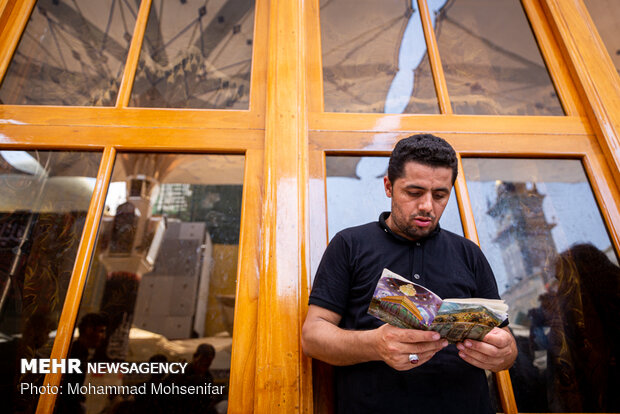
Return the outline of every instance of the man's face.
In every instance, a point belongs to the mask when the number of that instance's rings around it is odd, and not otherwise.
[[[452,170],[447,167],[433,167],[415,162],[409,162],[405,164],[403,176],[392,183],[384,176],[384,184],[386,195],[391,198],[391,213],[386,222],[392,231],[410,240],[416,240],[426,236],[434,230],[447,204],[452,186]]]
[[[106,337],[106,326],[104,325],[102,326],[90,326],[86,328],[84,333],[80,332],[80,337],[83,337],[83,342],[87,347],[92,348],[96,348],[100,346],[104,341]]]

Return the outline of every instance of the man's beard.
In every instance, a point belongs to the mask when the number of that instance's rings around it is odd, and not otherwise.
[[[436,227],[436,223],[431,224],[428,228],[424,229],[411,225],[411,226],[407,224],[407,221],[400,221],[400,218],[397,218],[398,214],[394,214],[394,208],[392,208],[392,221],[402,234],[404,234],[408,237],[415,240],[426,236],[430,234]],[[430,218],[434,223],[435,217],[428,213],[420,213],[411,215],[411,217],[423,217]]]

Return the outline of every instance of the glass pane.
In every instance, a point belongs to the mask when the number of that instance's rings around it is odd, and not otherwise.
[[[40,393],[32,391],[43,384],[44,375],[20,369],[20,359],[49,358],[92,194],[101,153],[35,151],[0,151],[0,362],[0,397],[3,412],[34,412]]]
[[[387,0],[378,2],[371,0],[322,0],[320,9],[325,111],[330,112],[430,113],[440,113],[431,74],[417,1]]]
[[[254,0],[224,1],[187,0],[174,2],[153,1],[150,12],[138,68],[129,105],[141,107],[222,109],[248,109],[254,23]]]
[[[560,115],[564,114],[521,4],[518,0],[442,0],[436,3],[446,4],[438,12],[436,35],[449,93],[454,113],[461,114],[518,115]]]
[[[390,211],[391,205],[390,199],[385,195],[383,178],[387,173],[389,157],[382,157],[327,156],[326,161],[326,176],[328,229],[330,240],[340,230],[378,220],[380,213],[384,211]],[[441,227],[462,236],[463,232],[455,194],[453,190],[448,203],[440,220]]]
[[[69,357],[79,359],[82,372],[64,375],[63,386],[67,393],[58,396],[57,413],[73,412],[83,405],[88,412],[113,412],[129,408],[137,412],[204,412],[226,405],[230,364],[236,285],[244,156],[163,154],[120,154],[116,160],[100,231],[79,312]],[[162,363],[172,371],[165,374],[130,369],[144,362]],[[126,363],[127,371],[119,373],[108,372],[112,365],[97,365],[97,369],[86,369],[90,363]],[[90,391],[101,385],[111,386],[103,394]],[[198,387],[195,395],[185,394],[190,386]],[[190,363],[179,373],[177,363]],[[130,396],[115,395],[127,388]]]
[[[517,340],[520,355],[510,371],[519,412],[618,412],[620,408],[618,394],[617,339],[620,335],[617,321],[620,272],[618,261],[580,161],[576,160],[496,159],[462,159],[481,245],[495,273],[500,293],[510,306],[511,328]]]
[[[618,27],[620,24],[620,10],[617,1],[613,0],[584,0],[588,10],[604,43],[618,73],[620,74],[620,36],[618,36]]]
[[[139,1],[91,0],[60,1],[54,0],[38,0],[0,89],[0,99],[3,104],[102,106],[114,106],[134,28]]]

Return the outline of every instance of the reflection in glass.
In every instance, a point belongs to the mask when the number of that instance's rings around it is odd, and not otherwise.
[[[519,0],[449,0],[439,13],[437,20],[436,35],[448,89],[454,113],[461,114],[517,115],[563,115],[563,111]]]
[[[3,104],[106,106],[114,106],[135,24],[139,1],[92,0],[59,1],[55,0],[38,0],[6,75],[0,91],[0,99]]]
[[[391,203],[385,194],[383,178],[387,173],[389,157],[384,157],[327,156],[326,161],[327,173],[326,177],[328,229],[330,240],[340,230],[378,220],[380,213],[384,211],[390,211]],[[448,203],[440,220],[440,227],[462,236],[463,232],[455,195],[453,190]]]
[[[387,0],[379,2],[370,0],[322,0],[320,10],[325,112],[435,113],[439,113],[418,7],[416,0]]]
[[[118,361],[133,362],[171,362],[186,361],[190,363],[184,374],[152,375],[133,373],[124,374],[64,375],[63,384],[122,385],[164,384],[221,386],[222,393],[207,395],[154,395],[150,393],[127,402],[112,394],[62,395],[57,402],[57,412],[66,413],[85,403],[87,412],[113,411],[129,406],[138,412],[149,412],[156,407],[159,412],[208,412],[227,398],[236,285],[244,156],[164,154],[119,154],[116,160],[98,240],[78,315],[78,335],[74,336],[69,356],[80,359],[82,363]]]
[[[4,412],[34,412],[39,394],[20,391],[20,384],[39,386],[43,384],[43,375],[32,373],[20,373],[19,359],[49,358],[91,197],[101,153],[34,151],[0,151],[0,362],[0,396]]]
[[[500,293],[510,306],[511,326],[519,348],[519,357],[510,371],[517,404],[520,412],[619,412],[618,395],[617,339],[619,335],[618,314],[620,270],[616,256],[580,161],[573,160],[473,159],[462,159],[481,245],[495,273]]]
[[[248,109],[254,21],[254,0],[223,1],[187,0],[179,2],[154,1],[151,7],[137,72],[129,105],[141,107],[222,109]]]
[[[620,75],[620,36],[618,36],[618,27],[620,24],[620,10],[615,0],[584,0],[586,7],[596,26],[596,28],[604,43],[615,67]]]

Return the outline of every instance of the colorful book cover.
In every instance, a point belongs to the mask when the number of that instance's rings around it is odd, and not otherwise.
[[[451,342],[460,342],[466,338],[481,340],[493,327],[502,325],[507,318],[507,307],[502,300],[475,299],[449,299],[443,300],[437,295],[423,286],[414,283],[385,268],[379,280],[369,307],[368,313],[387,323],[402,328],[429,330],[435,330]]]

